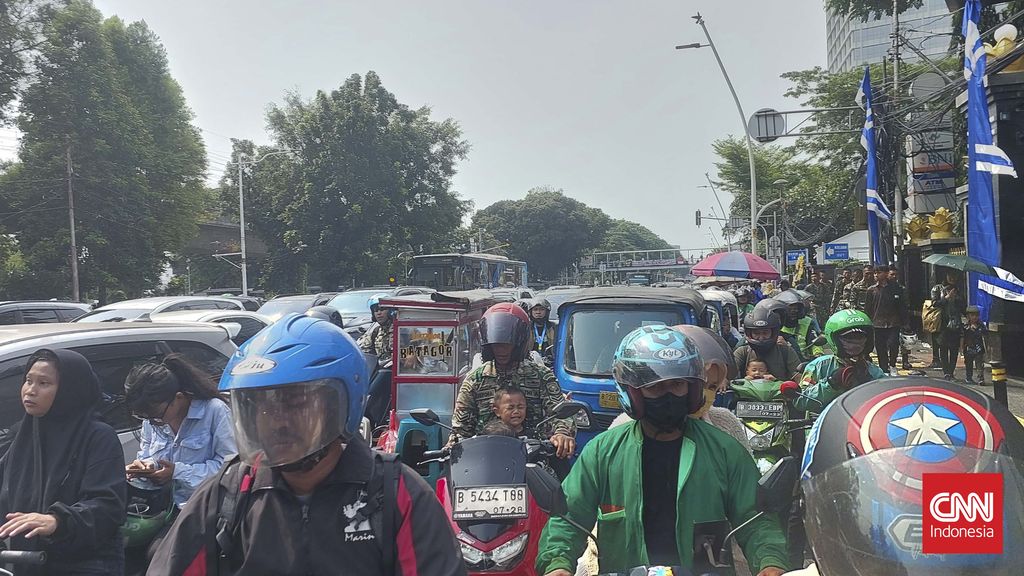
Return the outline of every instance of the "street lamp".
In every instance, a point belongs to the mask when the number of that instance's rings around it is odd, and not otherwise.
[[[752,216],[757,213],[757,187],[755,161],[752,140],[747,129],[747,119],[732,83],[702,17],[699,13],[692,17],[702,29],[707,39],[707,44],[694,43],[676,46],[676,49],[700,48],[706,46],[711,48],[733,98],[738,112],[741,118],[742,133],[744,134],[747,143],[749,167],[751,186],[751,197],[750,212]],[[756,219],[752,218],[750,223],[751,253],[757,254],[756,233],[757,226]]]
[[[280,150],[271,152],[247,162],[244,159],[247,154],[240,152],[238,155],[238,180],[239,194],[240,248],[242,296],[248,296],[247,267],[246,235],[245,226],[243,183],[243,169],[244,165],[255,165],[272,156],[276,155],[293,153],[293,150]]]

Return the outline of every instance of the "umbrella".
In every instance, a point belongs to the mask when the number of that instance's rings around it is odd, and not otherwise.
[[[693,267],[690,272],[693,276],[725,276],[743,279],[775,280],[780,278],[780,274],[767,261],[756,255],[750,253],[738,251],[730,251],[711,255]]]
[[[722,284],[727,284],[742,283],[748,279],[726,276],[706,276],[704,277],[700,277],[694,281],[694,284],[699,285]]]
[[[978,260],[965,255],[937,254],[932,254],[923,260],[923,262],[937,266],[949,268],[967,272],[974,272],[993,276],[997,275],[992,266]]]

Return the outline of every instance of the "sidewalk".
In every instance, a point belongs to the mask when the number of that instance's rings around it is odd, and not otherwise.
[[[932,350],[930,345],[919,341],[912,349],[910,355],[911,371],[899,369],[900,375],[910,375],[912,371],[921,371],[927,376],[939,378],[943,377],[942,370],[928,368],[932,361]],[[957,380],[962,382],[966,374],[963,354],[958,356],[957,367],[954,375]],[[1007,376],[1007,386],[1024,389],[1024,379]],[[986,387],[991,387],[991,369],[986,365],[984,372],[984,379]]]

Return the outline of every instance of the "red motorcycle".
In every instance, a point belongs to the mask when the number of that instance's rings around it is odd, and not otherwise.
[[[491,576],[534,576],[540,536],[549,516],[537,506],[526,484],[526,465],[542,463],[555,454],[554,446],[548,441],[502,436],[478,436],[460,442],[443,450],[424,452],[427,462],[446,462],[444,473],[437,483],[436,492],[449,518],[469,573]],[[589,407],[582,402],[564,401],[556,407],[552,418],[569,418],[582,411],[589,413]],[[426,426],[438,425],[446,428],[431,409],[415,409],[409,414],[419,423]],[[540,429],[550,418],[538,424]]]

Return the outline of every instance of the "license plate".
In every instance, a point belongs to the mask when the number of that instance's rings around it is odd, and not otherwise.
[[[600,392],[599,397],[599,406],[603,408],[614,409],[621,409],[621,405],[618,393],[616,392]]]
[[[781,419],[785,417],[786,411],[786,404],[783,402],[759,402],[739,401],[736,406],[735,414],[738,418],[767,419]]]
[[[453,512],[452,516],[454,520],[477,520],[523,518],[527,517],[528,496],[527,485],[507,485],[476,487],[459,487],[454,490]]]

